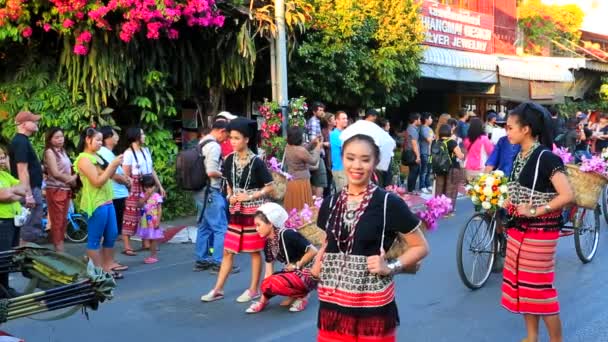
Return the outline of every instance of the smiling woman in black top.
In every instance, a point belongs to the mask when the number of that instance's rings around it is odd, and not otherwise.
[[[320,278],[318,289],[320,303],[318,316],[319,342],[372,340],[382,342],[396,342],[396,328],[399,322],[395,297],[395,287],[392,277],[404,268],[416,265],[428,252],[428,246],[422,232],[418,229],[420,221],[401,198],[387,192],[371,183],[371,176],[380,159],[380,150],[373,137],[357,131],[348,132],[348,127],[341,135],[356,133],[343,143],[343,162],[348,184],[340,193],[325,199],[319,213],[317,225],[326,230],[327,240],[320,252],[312,269],[312,275]],[[409,248],[398,259],[388,262],[384,259],[384,255],[398,234],[402,234]]]

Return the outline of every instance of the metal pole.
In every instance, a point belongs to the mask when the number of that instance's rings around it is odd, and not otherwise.
[[[272,97],[272,101],[278,101],[277,80],[277,69],[276,64],[277,60],[276,55],[276,39],[271,39],[269,40],[270,52],[270,61],[271,75]]]
[[[288,123],[288,117],[287,108],[288,104],[287,71],[287,44],[286,37],[285,12],[285,5],[284,0],[275,0],[275,17],[277,29],[276,48],[276,58],[278,89],[278,102],[281,107],[283,115],[283,136],[286,136]]]

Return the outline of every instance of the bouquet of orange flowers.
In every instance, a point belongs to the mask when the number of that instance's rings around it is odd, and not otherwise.
[[[481,208],[485,210],[495,210],[504,206],[508,193],[508,186],[507,188],[508,179],[502,171],[497,170],[487,174],[482,174],[477,177],[465,187],[467,194],[477,209]]]

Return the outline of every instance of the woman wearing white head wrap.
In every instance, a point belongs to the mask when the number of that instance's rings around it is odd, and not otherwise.
[[[253,303],[245,312],[250,313],[258,313],[264,309],[273,296],[285,296],[289,298],[285,303],[290,306],[290,311],[297,312],[304,310],[308,301],[308,293],[316,288],[316,282],[310,275],[310,265],[317,252],[316,248],[298,232],[284,227],[288,217],[287,212],[279,205],[275,203],[266,203],[259,207],[254,219],[257,231],[261,237],[266,238],[265,254],[266,258],[266,275],[261,286],[262,295],[260,301]],[[285,265],[282,271],[273,274],[273,261],[277,261]]]
[[[428,254],[428,246],[422,233],[418,228],[421,222],[400,197],[391,194],[371,183],[371,176],[382,159],[382,155],[388,146],[385,131],[376,133],[364,123],[351,125],[339,137],[343,140],[342,159],[348,184],[337,194],[325,199],[320,209],[317,224],[327,232],[327,239],[311,271],[313,276],[320,278],[318,288],[319,299],[318,330],[318,342],[341,341],[363,341],[396,342],[396,328],[399,322],[397,308],[394,298],[395,288],[392,276],[405,267],[412,267]],[[398,234],[402,234],[408,245],[407,251],[396,260],[386,261],[384,255]]]

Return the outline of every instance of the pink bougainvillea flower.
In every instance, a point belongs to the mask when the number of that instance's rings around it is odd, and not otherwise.
[[[77,41],[82,42],[88,43],[90,42],[92,38],[92,34],[88,31],[84,31],[77,37]]]
[[[49,32],[52,28],[52,27],[49,23],[45,23],[43,26],[43,30],[46,32]]]
[[[88,51],[87,47],[81,44],[76,44],[74,47],[74,48],[73,52],[78,55],[87,55]]]
[[[32,35],[33,31],[31,27],[27,26],[22,30],[21,34],[24,38],[28,38]]]
[[[65,19],[62,24],[63,27],[67,29],[73,27],[74,23],[75,22],[70,19]]]
[[[174,29],[169,29],[168,32],[168,38],[174,40],[179,38],[179,31],[178,31]]]

